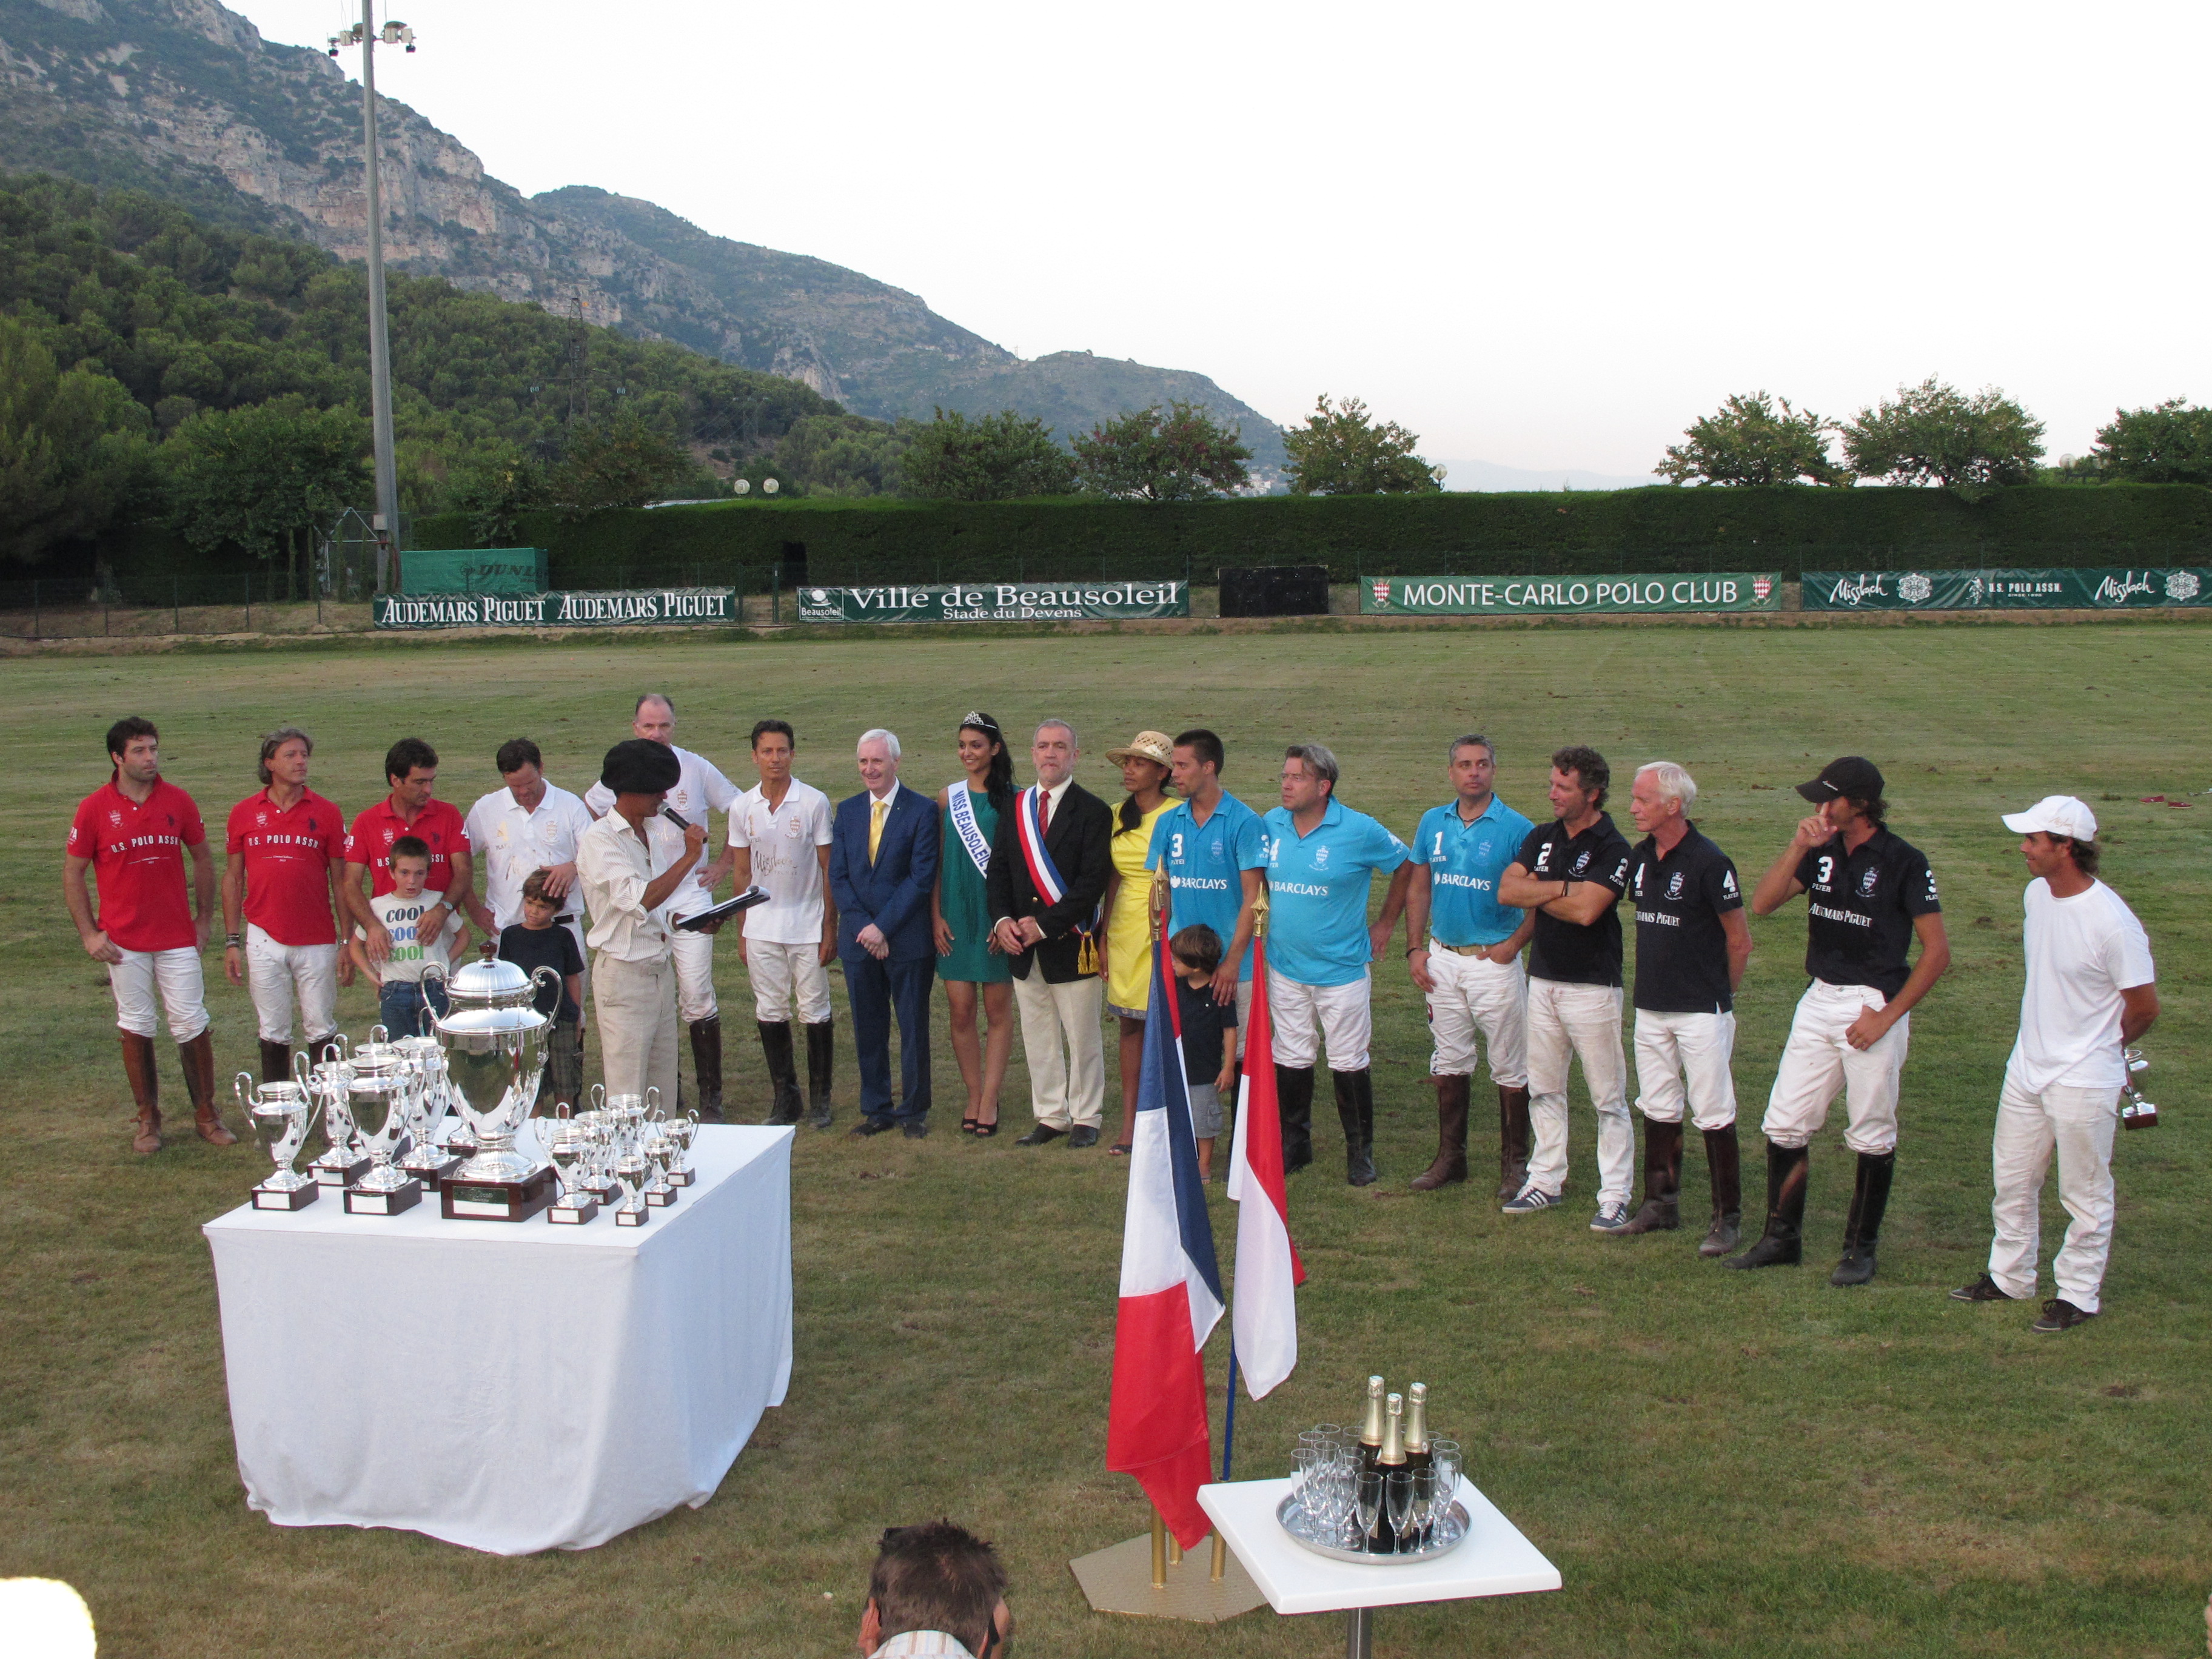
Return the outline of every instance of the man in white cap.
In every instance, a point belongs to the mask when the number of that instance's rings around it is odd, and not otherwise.
[[[1950,1292],[1954,1300],[1980,1302],[2027,1299],[2038,1286],[2039,1193],[2055,1149],[2061,1199],[2071,1219],[2052,1268],[2057,1291],[2031,1328],[2045,1334],[2067,1330],[2097,1316],[2116,1211],[2111,1161],[2119,1095],[2127,1074],[2123,1050],[2148,1030],[2160,1012],[2146,931],[2119,896],[2100,880],[2095,817],[2081,799],[2055,794],[2002,821],[2023,838],[2020,848],[2033,878],[2024,894],[2025,982],[2020,1029],[2003,1079],[1993,1141],[1994,1236],[1988,1270],[1975,1282]]]

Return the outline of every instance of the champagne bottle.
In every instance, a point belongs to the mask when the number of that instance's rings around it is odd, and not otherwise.
[[[1408,1472],[1418,1473],[1431,1467],[1432,1461],[1425,1419],[1427,1398],[1426,1384],[1416,1381],[1409,1388],[1405,1418],[1405,1447]]]
[[[1376,1463],[1376,1471],[1385,1481],[1385,1499],[1379,1510],[1373,1553],[1395,1553],[1398,1547],[1398,1535],[1389,1514],[1388,1483],[1391,1477],[1408,1472],[1403,1428],[1404,1397],[1394,1393],[1386,1399],[1387,1425],[1383,1443]]]
[[[1367,1400],[1361,1432],[1361,1468],[1363,1472],[1375,1468],[1385,1436],[1385,1379],[1380,1375],[1370,1376],[1367,1381]]]

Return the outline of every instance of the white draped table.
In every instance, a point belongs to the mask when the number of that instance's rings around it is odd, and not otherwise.
[[[696,1182],[639,1229],[617,1226],[607,1209],[583,1227],[441,1219],[434,1194],[398,1218],[347,1215],[335,1189],[296,1213],[239,1208],[205,1224],[216,1267],[234,1440],[249,1505],[283,1526],[343,1524],[413,1529],[460,1546],[506,1554],[592,1547],[676,1508],[707,1503],[767,1408],[782,1403],[793,1364],[789,1128],[706,1126],[696,1138]]]

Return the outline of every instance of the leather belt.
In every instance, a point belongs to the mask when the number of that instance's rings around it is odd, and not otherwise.
[[[1439,950],[1465,957],[1479,956],[1493,947],[1489,945],[1448,945],[1431,939],[1430,947],[1432,951]]]

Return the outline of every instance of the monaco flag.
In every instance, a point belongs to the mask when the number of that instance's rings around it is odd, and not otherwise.
[[[1236,1353],[1250,1398],[1261,1399],[1287,1377],[1297,1364],[1297,1341],[1295,1291],[1305,1274],[1289,1233],[1281,1137],[1267,998],[1264,941],[1255,940],[1251,1006],[1226,1193],[1240,1206],[1236,1254],[1236,1301],[1231,1328]]]
[[[1197,1503],[1197,1491],[1212,1479],[1210,1438],[1201,1351],[1224,1308],[1190,1116],[1177,1008],[1164,941],[1155,950],[1129,1171],[1109,1427],[1107,1468],[1135,1477],[1181,1545],[1192,1548],[1206,1534],[1211,1524]]]

